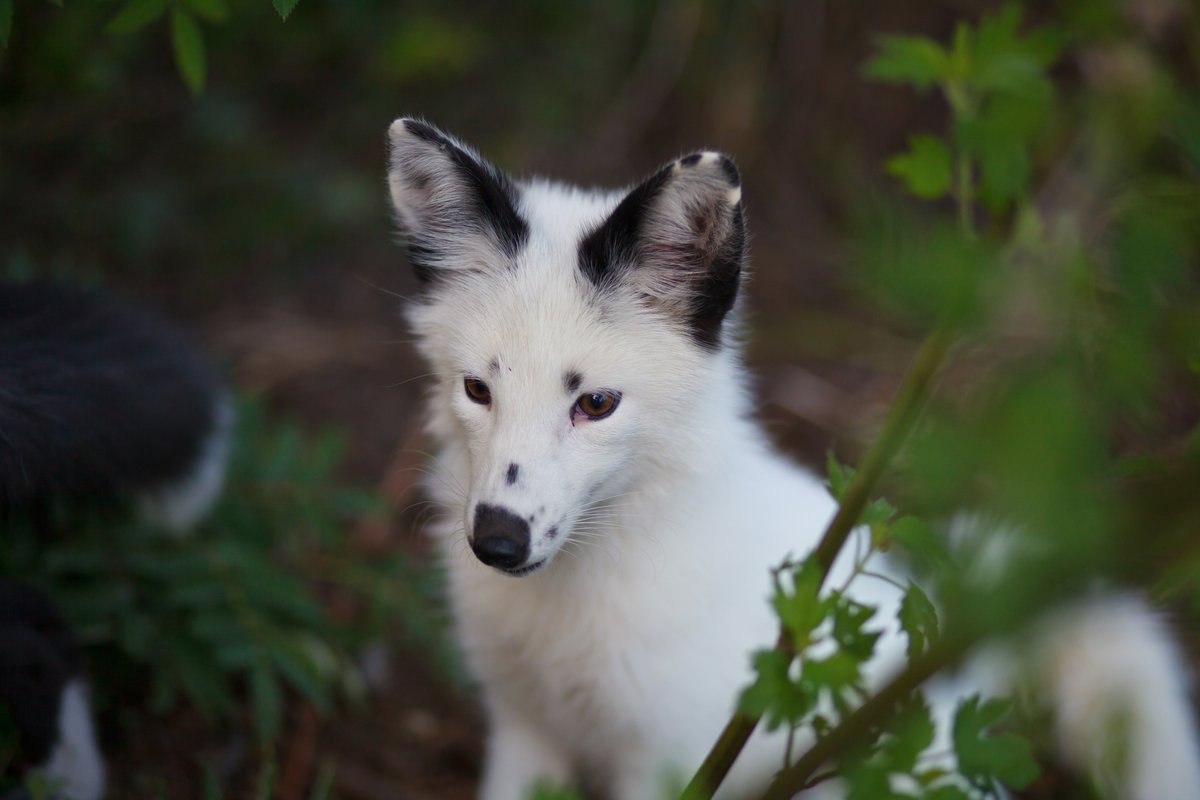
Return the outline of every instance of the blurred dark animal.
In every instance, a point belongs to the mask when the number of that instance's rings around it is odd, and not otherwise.
[[[19,733],[21,756],[17,769],[40,774],[53,796],[76,800],[97,800],[104,794],[105,768],[93,731],[87,688],[82,676],[82,657],[61,615],[46,597],[31,589],[0,578],[0,705],[8,709]],[[8,800],[26,796],[23,788],[4,796]]]
[[[0,512],[60,499],[84,499],[117,496],[133,498],[144,516],[170,531],[185,531],[208,509],[218,494],[223,481],[232,413],[223,388],[202,352],[165,318],[108,291],[68,287],[41,281],[29,283],[0,283]]]
[[[41,282],[0,284],[0,516],[66,501],[132,500],[143,517],[170,532],[186,531],[206,512],[218,496],[225,473],[232,414],[224,388],[201,351],[170,321],[111,292]],[[105,768],[94,734],[80,651],[61,615],[49,600],[31,589],[0,579],[0,705],[10,713],[20,737],[20,770],[43,777],[53,797],[96,800],[104,794]],[[12,797],[24,797],[25,789],[16,789]]]

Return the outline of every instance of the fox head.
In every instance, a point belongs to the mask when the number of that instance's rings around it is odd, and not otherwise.
[[[517,183],[463,144],[424,122],[401,118],[390,127],[389,189],[397,221],[421,290],[408,315],[435,376],[433,429],[445,442],[461,448],[470,468],[461,519],[472,550],[483,563],[512,575],[525,575],[547,565],[566,541],[594,535],[600,512],[644,489],[650,476],[685,475],[715,421],[713,409],[741,408],[741,387],[733,369],[728,320],[742,280],[745,234],[739,175],[731,160],[716,152],[698,152],[673,161],[630,190],[619,192],[586,191],[538,181]]]

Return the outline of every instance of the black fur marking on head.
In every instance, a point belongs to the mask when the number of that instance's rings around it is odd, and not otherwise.
[[[408,237],[406,247],[408,257],[419,285],[423,287],[431,285],[438,279],[437,269],[433,264],[436,257],[436,249],[413,237]]]
[[[519,466],[515,463],[509,463],[506,473],[506,484],[510,486],[514,485],[518,479],[519,471]]]
[[[488,163],[482,163],[455,145],[434,128],[424,123],[410,121],[405,123],[405,128],[418,138],[436,144],[446,153],[470,186],[476,209],[495,233],[503,253],[512,258],[523,248],[529,237],[529,225],[515,209],[516,189],[509,177]]]
[[[739,289],[745,245],[745,223],[740,204],[733,210],[734,216],[733,221],[734,229],[728,240],[715,257],[697,292],[689,321],[689,329],[694,340],[704,348],[714,350],[719,347],[722,322],[735,303]]]
[[[671,174],[672,168],[669,164],[630,192],[600,226],[582,239],[579,248],[579,266],[586,278],[598,288],[607,288],[614,283],[622,271],[631,267],[638,258],[640,246],[639,233],[647,209],[666,183]]]
[[[740,175],[732,160],[717,153],[715,162],[706,161],[706,153],[696,152],[667,165],[629,193],[603,223],[581,240],[579,247],[579,267],[584,276],[602,292],[617,286],[635,269],[661,270],[654,294],[633,283],[638,298],[647,304],[664,303],[685,322],[692,340],[709,351],[720,348],[722,323],[736,302],[744,260],[746,236],[743,208],[735,190],[740,189]],[[694,169],[717,169],[719,177],[688,172]],[[675,192],[695,192],[670,198],[665,194]],[[679,231],[691,231],[692,239]]]
[[[488,369],[490,373],[494,374],[499,371],[500,366],[498,359],[493,358],[489,363]]]
[[[546,536],[548,540],[552,540],[556,538],[559,532],[557,526],[553,526],[548,529]]]
[[[529,239],[529,225],[516,209],[517,188],[508,176],[489,163],[473,156],[458,146],[438,129],[424,122],[409,119],[404,121],[404,129],[416,138],[437,146],[447,157],[457,173],[467,185],[471,212],[477,215],[494,234],[502,254],[510,258],[518,254]],[[438,242],[430,237],[416,236],[410,233],[407,244],[409,257],[419,282],[423,287],[437,279],[437,270],[432,256],[436,254]],[[434,178],[428,175],[411,175],[409,179],[419,186]]]
[[[741,184],[739,171],[732,160],[722,155],[719,158],[719,165],[724,172],[731,183],[735,187],[739,187]]]
[[[579,389],[582,383],[582,376],[577,371],[569,371],[564,377],[564,385],[568,393],[574,393]]]

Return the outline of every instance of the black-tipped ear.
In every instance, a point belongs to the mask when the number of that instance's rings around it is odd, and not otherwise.
[[[739,173],[731,160],[718,152],[697,152],[669,164],[631,191],[598,228],[580,241],[579,268],[601,290],[627,286],[684,321],[696,342],[712,350],[719,345],[722,322],[736,301],[745,252],[745,230]]]
[[[388,181],[393,207],[419,281],[424,285],[436,280],[444,270],[481,269],[498,254],[512,258],[525,245],[529,234],[528,224],[516,209],[517,189],[508,177],[477,154],[433,126],[418,120],[404,118],[394,121],[388,130],[390,147]]]

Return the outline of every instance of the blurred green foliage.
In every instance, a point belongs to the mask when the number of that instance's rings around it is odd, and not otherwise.
[[[0,571],[35,585],[56,601],[89,652],[97,702],[103,707],[133,695],[136,704],[159,714],[173,710],[182,698],[210,721],[251,723],[263,752],[269,752],[280,733],[290,690],[327,713],[339,696],[359,701],[366,691],[357,657],[366,645],[389,639],[398,619],[435,658],[444,643],[433,607],[438,578],[397,553],[367,554],[355,548],[349,532],[354,522],[380,510],[378,500],[370,493],[339,484],[335,473],[342,449],[341,437],[329,430],[313,438],[294,425],[267,419],[261,402],[242,402],[226,490],[214,511],[191,533],[173,538],[116,509],[101,513],[60,504],[47,516],[10,519],[0,540]]]
[[[1156,517],[1129,482],[1131,457],[1140,481],[1180,488],[1196,475],[1200,428],[1193,403],[1186,420],[1164,424],[1160,404],[1183,387],[1200,397],[1193,336],[1200,321],[1200,283],[1195,261],[1200,237],[1200,182],[1191,137],[1179,133],[1198,101],[1196,65],[1160,56],[1125,14],[1080,16],[1081,4],[1070,4],[1060,20],[1023,32],[1019,6],[1010,4],[974,24],[959,22],[948,46],[921,36],[882,36],[865,75],[923,91],[936,86],[952,113],[945,136],[922,132],[885,167],[921,200],[954,199],[952,219],[881,201],[861,211],[857,245],[869,292],[937,337],[955,331],[983,369],[956,382],[966,396],[937,395],[916,428],[894,484],[911,516],[878,499],[861,513],[852,576],[841,587],[823,587],[825,569],[814,557],[786,566],[776,578],[774,605],[782,626],[781,644],[755,655],[756,680],[743,694],[740,710],[768,726],[812,729],[818,742],[838,741],[839,773],[853,798],[968,798],[1025,788],[1039,775],[1028,740],[997,730],[1013,703],[976,697],[960,702],[953,725],[954,772],[928,762],[933,728],[923,699],[911,689],[899,714],[867,693],[862,675],[878,637],[863,627],[877,612],[844,595],[854,580],[893,580],[870,567],[883,550],[912,563],[922,585],[906,584],[898,618],[908,638],[909,665],[899,675],[930,675],[932,657],[951,665],[970,641],[1011,634],[1044,610],[1106,581],[1198,595],[1200,500],[1190,488]],[[781,772],[767,797],[782,797],[822,779],[804,754]],[[1093,70],[1062,95],[1051,76],[1064,55]],[[827,471],[831,493],[844,505],[857,475],[830,457]],[[855,726],[853,751],[847,753],[838,726]],[[945,520],[950,538],[920,521],[920,517]],[[1193,26],[1192,55],[1200,53],[1200,30]],[[1168,525],[1146,529],[1146,521],[1165,517]]]
[[[7,235],[0,245],[0,262],[25,255],[50,268],[65,265],[71,272],[213,282],[236,272],[274,269],[294,273],[368,253],[400,263],[391,243],[382,182],[385,128],[399,114],[433,114],[448,130],[481,130],[486,148],[502,163],[528,163],[555,141],[586,128],[581,112],[605,107],[636,52],[655,9],[632,0],[592,7],[589,27],[579,29],[571,5],[539,0],[519,9],[457,2],[277,3],[199,0],[110,2],[18,3],[9,48],[0,51],[0,211]],[[459,84],[472,88],[451,101],[448,93]],[[193,98],[180,75],[204,91]],[[604,48],[587,47],[593,36],[608,43]],[[509,57],[518,42],[523,58]]]
[[[177,67],[183,80],[194,95],[203,91],[207,69],[206,47],[200,20],[212,24],[225,23],[230,16],[226,0],[126,0],[123,6],[107,25],[108,33],[123,35],[133,34],[169,15],[170,39]],[[0,0],[0,48],[8,46],[12,26],[13,0]],[[273,0],[273,5],[282,20],[286,20],[297,4],[299,0]],[[54,5],[62,7],[62,0],[49,0]]]

